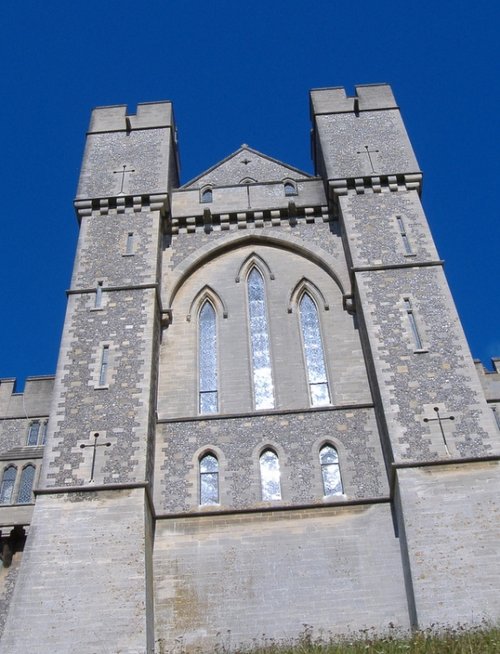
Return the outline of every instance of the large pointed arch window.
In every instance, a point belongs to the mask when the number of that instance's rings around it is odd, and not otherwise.
[[[330,404],[330,395],[328,383],[318,314],[316,305],[310,295],[306,291],[301,298],[299,307],[300,311],[300,319],[307,373],[311,405],[314,406],[322,406]]]
[[[212,454],[207,454],[200,459],[199,467],[200,485],[200,505],[217,505],[219,502],[219,466],[217,458]]]
[[[32,493],[33,485],[35,474],[35,467],[29,463],[22,471],[20,484],[17,499],[17,503],[22,504],[32,503]]]
[[[327,444],[321,448],[319,457],[320,461],[324,492],[325,496],[339,495],[343,494],[343,488],[341,479],[338,454],[336,449],[331,445]]]
[[[261,485],[262,501],[282,500],[279,461],[277,454],[272,449],[266,449],[261,455],[259,460],[260,466]]]
[[[247,279],[250,337],[254,396],[255,408],[258,410],[274,408],[275,404],[270,351],[270,344],[266,305],[264,280],[257,268],[253,267]]]
[[[206,300],[203,305],[199,314],[199,414],[217,413],[218,409],[218,384],[217,361],[217,335],[216,314],[214,308],[210,302]]]
[[[11,502],[17,471],[15,466],[11,465],[6,468],[3,473],[2,479],[0,485],[0,504],[8,504]]]

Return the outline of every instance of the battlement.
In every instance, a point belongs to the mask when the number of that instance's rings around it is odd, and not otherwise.
[[[483,390],[488,401],[500,401],[500,357],[496,357],[491,359],[494,370],[492,372],[486,368],[480,360],[474,360],[475,365]]]
[[[157,128],[174,127],[173,105],[170,101],[143,103],[138,104],[136,114],[127,114],[127,105],[118,105],[99,107],[95,108],[92,112],[88,134],[96,133],[120,131],[129,132],[135,130]]]
[[[397,109],[398,107],[391,88],[388,84],[381,84],[359,85],[355,86],[356,96],[347,96],[346,91],[343,87],[335,87],[319,89],[312,89],[310,92],[310,107],[311,117],[321,114],[356,112],[369,111],[387,109]]]
[[[33,376],[26,379],[24,392],[20,393],[16,392],[16,378],[8,378],[0,379],[0,418],[16,418],[35,417],[49,414],[55,376]]]

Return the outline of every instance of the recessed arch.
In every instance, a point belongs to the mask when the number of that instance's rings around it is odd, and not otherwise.
[[[209,301],[213,306],[216,312],[223,316],[223,318],[228,318],[228,312],[227,305],[218,293],[209,285],[204,285],[194,297],[190,305],[189,312],[186,316],[187,322],[191,321],[192,315],[201,309],[205,301]]]
[[[181,262],[171,273],[172,285],[166,297],[165,307],[171,307],[178,292],[187,279],[200,267],[226,253],[248,245],[267,246],[277,248],[297,254],[314,263],[328,274],[338,287],[342,295],[346,295],[345,289],[350,287],[350,281],[346,275],[341,276],[334,270],[334,263],[331,259],[331,255],[320,248],[313,248],[299,238],[283,234],[279,235],[261,234],[245,234],[235,233],[227,236],[223,242],[213,242],[207,244]]]
[[[258,181],[250,177],[245,177],[241,179],[239,183],[240,185],[256,183]]]
[[[321,305],[326,312],[330,309],[329,305],[320,289],[310,280],[305,277],[302,277],[293,288],[290,293],[289,296],[287,309],[288,313],[292,313],[294,308],[297,307],[304,293],[308,293],[319,307]]]
[[[246,257],[241,265],[235,278],[235,282],[239,283],[242,277],[246,278],[253,267],[256,267],[263,276],[263,277],[267,276],[270,280],[274,280],[275,277],[270,267],[267,263],[261,256],[254,252],[252,252]]]

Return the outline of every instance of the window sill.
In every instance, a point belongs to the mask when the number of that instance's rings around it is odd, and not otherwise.
[[[105,390],[109,389],[109,385],[101,385],[103,386],[98,385],[96,386],[94,386],[94,390]]]

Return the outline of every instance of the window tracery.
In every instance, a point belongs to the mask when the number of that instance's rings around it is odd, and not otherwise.
[[[275,403],[270,351],[270,343],[267,314],[264,279],[257,268],[253,267],[248,275],[247,282],[249,314],[249,323],[252,371],[255,409],[260,410],[274,408]]]
[[[218,409],[218,382],[217,359],[217,336],[216,313],[211,303],[207,299],[203,304],[199,314],[199,414],[217,413]]]
[[[200,505],[215,505],[219,504],[219,466],[217,458],[213,454],[209,453],[204,456],[200,459],[199,466],[200,498]]]
[[[302,297],[299,304],[300,320],[304,351],[311,406],[322,406],[329,405],[331,401],[326,369],[318,314],[316,305],[310,295],[306,292]]]
[[[319,454],[324,493],[325,496],[343,495],[343,488],[341,479],[338,454],[336,449],[331,444],[326,444],[321,449]]]
[[[267,449],[262,452],[259,460],[261,481],[261,493],[263,501],[282,500],[279,459],[277,455],[272,449]]]

